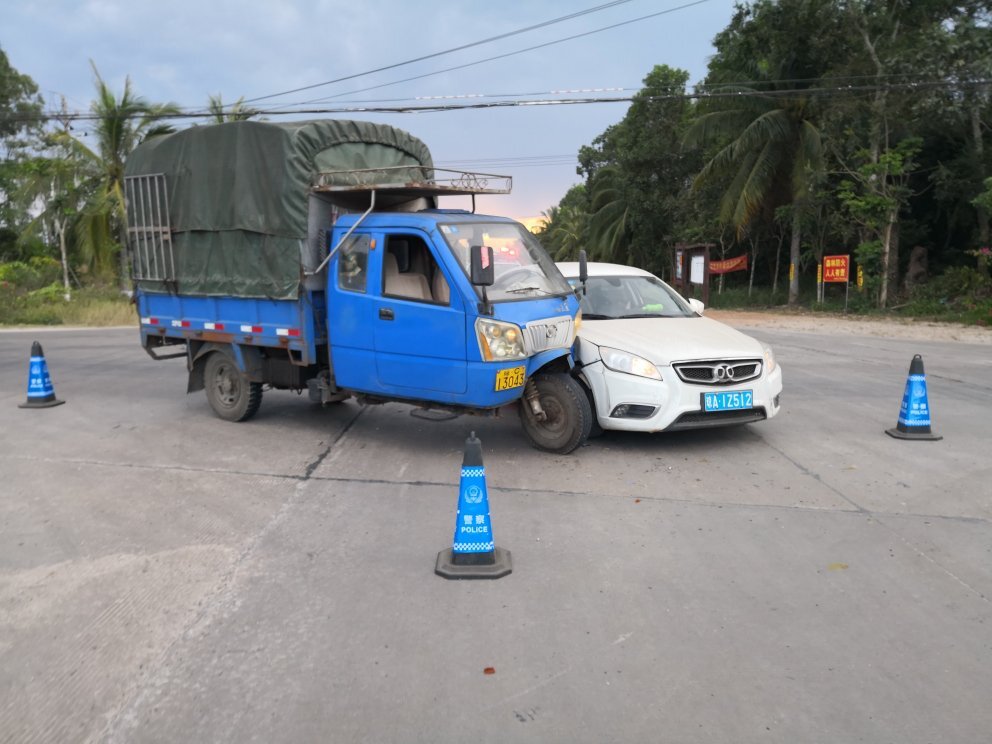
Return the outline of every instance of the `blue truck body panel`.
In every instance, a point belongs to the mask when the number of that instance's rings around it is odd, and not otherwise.
[[[316,345],[326,343],[324,324],[311,309],[322,301],[315,302],[313,293],[302,294],[298,300],[269,300],[233,297],[202,297],[144,292],[139,289],[136,296],[143,345],[148,346],[147,336],[160,336],[193,340],[222,340],[233,343],[292,349],[299,354],[300,362],[309,364],[317,361]]]
[[[416,400],[490,410],[520,398],[522,386],[496,391],[495,382],[498,371],[524,366],[526,378],[553,360],[570,355],[567,348],[550,349],[516,361],[484,361],[474,325],[480,314],[478,292],[438,231],[438,224],[456,216],[460,221],[514,222],[510,219],[436,210],[415,213],[372,213],[359,223],[352,235],[367,237],[372,247],[368,254],[367,283],[363,291],[349,291],[337,285],[338,254],[331,258],[324,290],[302,290],[297,300],[189,296],[138,291],[136,295],[143,344],[148,348],[166,339],[260,347],[286,358],[295,366],[328,365],[333,371],[335,385],[341,390],[404,400]],[[397,234],[422,238],[451,291],[447,302],[414,300],[385,294],[383,262],[385,241]],[[576,316],[578,300],[570,294],[494,303],[492,318],[517,324],[522,329],[533,320]],[[341,216],[327,238],[331,249],[359,219],[358,214]]]

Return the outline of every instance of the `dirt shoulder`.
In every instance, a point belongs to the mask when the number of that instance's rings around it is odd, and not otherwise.
[[[888,338],[980,344],[992,344],[992,329],[949,323],[940,323],[929,321],[889,319],[866,319],[861,317],[838,314],[765,311],[708,310],[705,315],[736,328],[764,328],[813,333],[853,335]]]

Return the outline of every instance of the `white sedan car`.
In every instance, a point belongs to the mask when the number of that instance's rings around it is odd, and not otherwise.
[[[596,420],[602,429],[653,432],[752,423],[776,416],[779,410],[783,376],[770,347],[715,320],[702,317],[703,303],[683,299],[675,290],[647,271],[622,265],[589,262],[585,293],[580,293],[583,320],[576,343],[575,358],[580,367],[580,374],[591,393]],[[574,287],[579,287],[579,263],[558,263],[558,267]]]

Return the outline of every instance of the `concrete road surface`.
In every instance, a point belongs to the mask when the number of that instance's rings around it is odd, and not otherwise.
[[[186,397],[184,361],[155,362],[143,354],[133,329],[0,333],[0,742],[980,742],[992,737],[992,465],[992,347],[766,330],[753,334],[774,345],[785,374],[784,411],[774,420],[743,428],[656,435],[605,435],[568,457],[541,454],[528,446],[515,418],[424,421],[399,404],[364,408],[350,402],[322,409],[289,392],[268,392],[255,420],[234,425],[213,417],[202,393]],[[496,542],[513,552],[514,573],[496,582],[450,582],[433,575],[435,555],[452,541],[462,443],[471,429],[483,440]],[[938,443],[891,439],[912,354],[923,354]],[[42,342],[61,408],[21,411],[33,339]]]

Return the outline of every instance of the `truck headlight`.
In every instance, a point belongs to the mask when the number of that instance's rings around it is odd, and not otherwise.
[[[475,324],[480,350],[485,361],[503,361],[526,358],[520,326],[510,323],[482,318],[478,318]]]
[[[600,354],[605,366],[612,370],[629,374],[655,379],[662,380],[660,372],[654,364],[643,358],[633,354],[604,346],[600,348]]]
[[[772,373],[776,367],[776,363],[773,351],[769,345],[762,344],[764,352],[765,368],[766,373]]]

